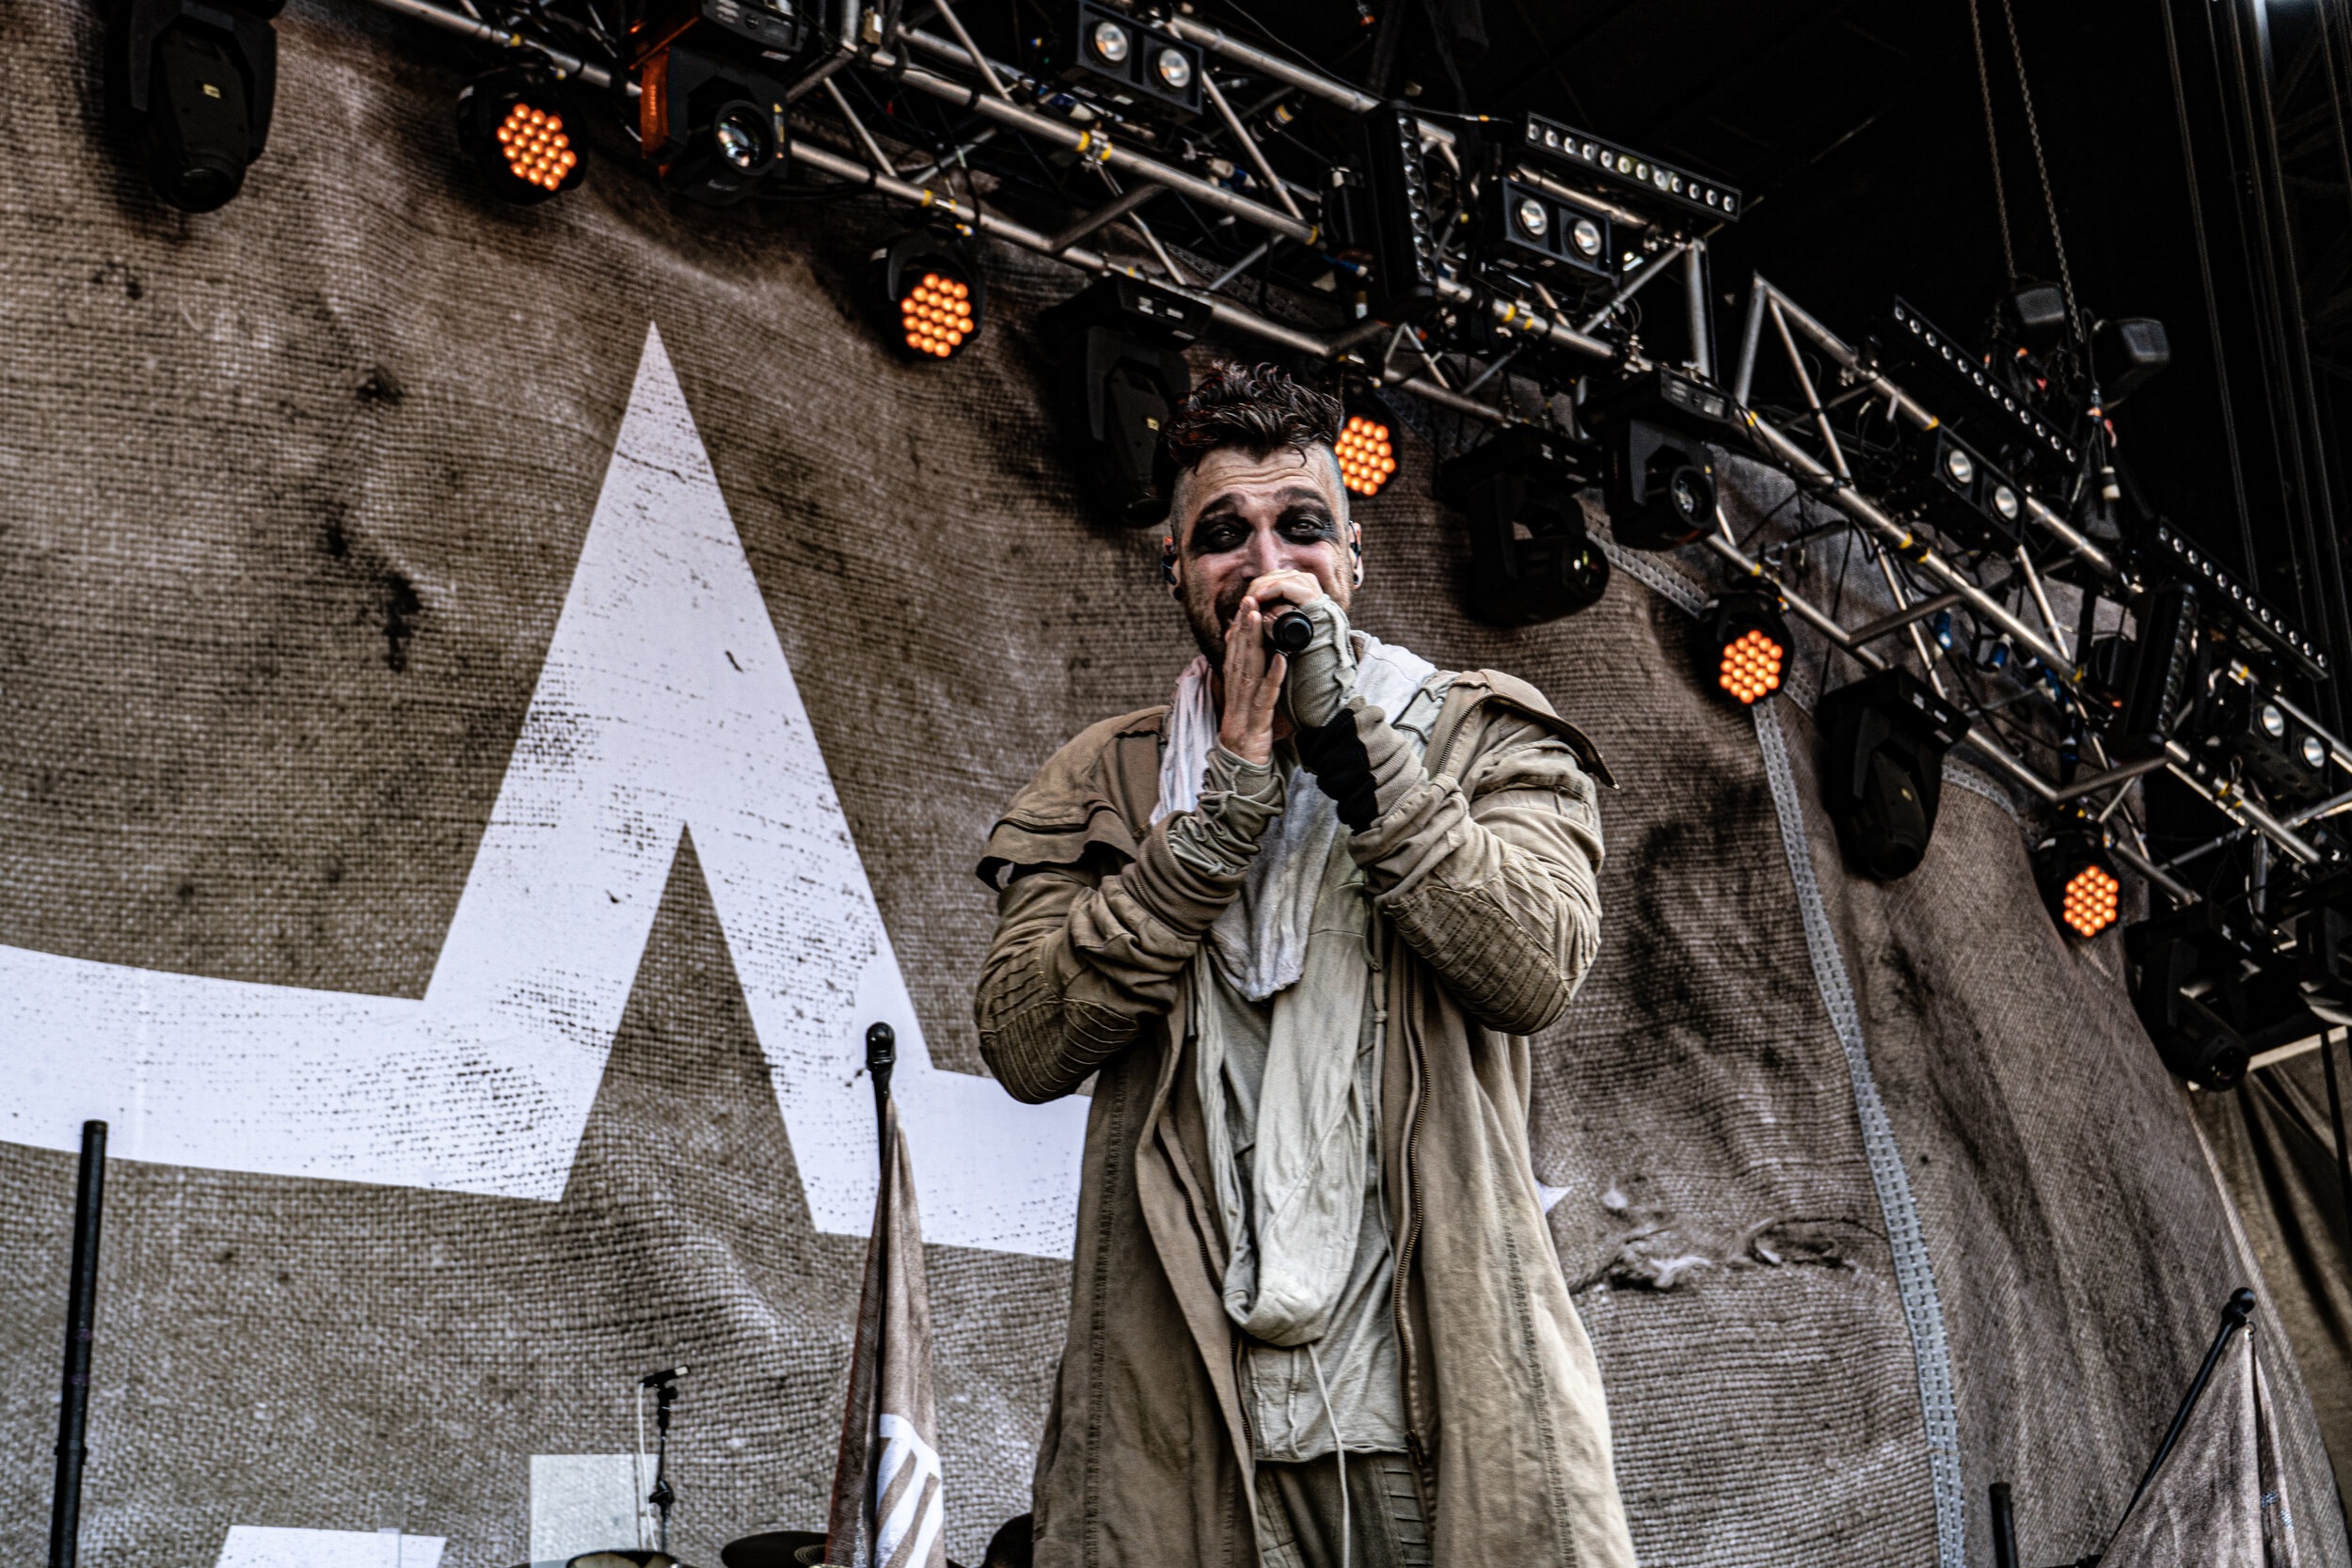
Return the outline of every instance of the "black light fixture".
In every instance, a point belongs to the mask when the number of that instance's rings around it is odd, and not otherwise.
[[[1054,358],[1052,388],[1058,420],[1081,481],[1100,508],[1122,526],[1145,527],[1166,516],[1168,479],[1156,468],[1162,427],[1191,387],[1191,372],[1181,347],[1196,340],[1213,317],[1212,306],[1149,279],[1112,273],[1039,317],[1039,328]]]
[[[1986,437],[1986,444],[2016,454],[2020,464],[2047,462],[2071,471],[2078,460],[2077,451],[2059,430],[1999,382],[1977,355],[1922,316],[1917,309],[1898,295],[1893,304],[1889,328],[1879,343],[1880,361],[1885,369],[1922,368],[1964,392],[1976,411],[1983,413],[2002,434]],[[1984,434],[1974,422],[1971,432]]]
[[[2125,954],[2135,969],[2131,992],[2135,1009],[2166,1067],[2195,1088],[2225,1090],[2241,1081],[2249,1067],[2249,1046],[2234,1019],[2246,1009],[2241,979],[2249,957],[2246,942],[2211,901],[2201,901],[2175,913],[2134,925],[2125,931]]]
[[[1856,872],[1883,881],[1900,879],[1917,867],[1929,847],[1939,810],[1943,757],[1970,729],[1968,719],[1906,671],[1890,668],[1821,696],[1814,715],[1825,739],[1822,793],[1847,863]]]
[[[838,8],[837,0],[620,0],[624,27],[636,41],[641,54],[656,48],[700,23],[707,32],[731,36],[759,50],[771,62],[804,53],[823,41]]]
[[[1075,7],[1070,59],[1063,79],[1097,87],[1123,116],[1140,110],[1152,118],[1182,121],[1196,117],[1201,110],[1204,60],[1200,49],[1120,9],[1080,0]]]
[[[2169,337],[2162,322],[2153,318],[2124,318],[2101,323],[2092,335],[2092,362],[2104,404],[2110,408],[2170,366]]]
[[[2151,537],[2141,539],[2140,564],[2149,577],[2158,580],[2176,579],[2198,584],[2201,603],[2209,618],[2217,617],[2233,628],[2249,657],[2258,659],[2280,655],[2314,681],[2325,681],[2329,674],[2328,657],[2298,626],[2273,609],[2211,555],[2168,522],[2159,521]]]
[[[1608,139],[1537,115],[1525,118],[1518,138],[1519,149],[1556,169],[1588,177],[1619,188],[1638,193],[1651,202],[1721,220],[1736,221],[1742,208],[1740,193],[1732,186],[1626,148]]]
[[[1887,485],[1887,499],[1914,517],[1965,546],[2012,548],[2025,538],[2026,505],[2024,486],[1948,429],[1939,426],[1910,438]]]
[[[2318,899],[2296,917],[2297,981],[2304,1004],[2323,1023],[2336,1027],[2352,1026],[2352,886],[2341,876],[2318,891]]]
[[[556,95],[551,76],[543,69],[528,66],[501,69],[477,78],[461,89],[458,101],[459,145],[499,198],[518,204],[539,203],[578,186],[585,176],[577,144]]]
[[[1710,455],[1705,444],[1643,420],[1628,420],[1610,429],[1603,439],[1608,457],[1605,495],[1613,532],[1619,543],[1641,549],[1664,550],[1691,543],[1713,524],[1717,494]]]
[[[2036,355],[2055,347],[2070,333],[2071,325],[2064,293],[2058,286],[2045,283],[2028,283],[2001,297],[1997,309],[2002,326],[2014,342]]]
[[[1401,106],[1388,105],[1366,112],[1353,123],[1354,163],[1361,182],[1334,190],[1334,207],[1343,212],[1343,227],[1352,245],[1372,256],[1373,287],[1367,309],[1375,319],[1391,323],[1413,321],[1429,314],[1438,305],[1438,253],[1441,231],[1451,217],[1439,201],[1424,154],[1418,117]]]
[[[771,178],[781,178],[788,160],[785,89],[767,75],[697,45],[671,42],[656,50],[640,67],[640,141],[645,157],[656,165],[663,185],[685,199],[711,206],[731,205],[752,196]]]
[[[2112,705],[2111,748],[2122,759],[2153,756],[2162,752],[2198,700],[2200,684],[2198,594],[2192,585],[2177,582],[2156,586],[2137,606],[2138,635],[2129,642],[2112,639],[2093,644],[2092,676],[2108,691]]]
[[[2236,680],[2218,681],[2197,722],[2203,746],[2218,748],[2236,757],[2245,775],[2259,783],[2265,798],[2275,805],[2315,803],[2335,793],[2336,779],[2327,740],[2319,732],[2295,716],[2266,689]]]
[[[1706,384],[1670,369],[1655,368],[1599,396],[1584,413],[1606,452],[1604,494],[1613,533],[1620,544],[1638,548],[1665,550],[1686,545],[1715,523],[1717,490],[1708,440],[1723,440],[1742,428],[1727,396]]]
[[[2084,940],[2094,938],[2115,923],[2119,915],[2121,885],[2109,850],[2106,828],[2086,818],[2069,821],[2035,849],[2033,860],[2038,888],[2053,919],[2065,930]]]
[[[1534,184],[1506,177],[1487,182],[1483,264],[1486,269],[1532,278],[1550,286],[1580,289],[1612,280],[1615,274],[1612,229],[1607,217],[1561,200]]]
[[[1781,686],[1792,644],[1777,592],[1768,587],[1744,585],[1731,589],[1706,603],[1692,627],[1693,651],[1705,682],[1744,707],[1768,699]]]
[[[943,228],[926,228],[903,233],[871,254],[869,289],[892,348],[908,358],[944,361],[962,353],[985,324],[986,279],[961,233]]]
[[[270,23],[283,0],[118,0],[109,17],[106,65],[113,113],[137,150],[151,182],[165,201],[185,212],[215,211],[238,195],[247,169],[264,150],[273,111],[278,43]]]
[[[1481,446],[1445,464],[1439,474],[1439,492],[1468,514],[1470,555],[1467,612],[1473,618],[1499,626],[1525,626],[1570,615],[1600,600],[1612,574],[1606,556],[1588,535],[1577,492],[1590,483],[1591,455],[1556,432],[1522,425],[1499,431]]]

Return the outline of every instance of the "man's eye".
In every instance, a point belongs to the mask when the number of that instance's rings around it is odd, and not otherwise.
[[[1200,531],[1198,536],[1198,543],[1202,548],[1214,552],[1220,552],[1232,548],[1239,543],[1243,536],[1239,529],[1212,527]]]

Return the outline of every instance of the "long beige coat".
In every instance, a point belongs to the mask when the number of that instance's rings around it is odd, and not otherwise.
[[[1438,1568],[1538,1565],[1632,1568],[1598,1371],[1549,1239],[1528,1153],[1529,1035],[1561,1015],[1598,942],[1597,754],[1531,686],[1480,671],[1455,680],[1426,751],[1429,777],[1350,843],[1374,892],[1389,1025],[1381,1130],[1397,1255],[1395,1306],[1412,1454],[1431,1505]],[[1093,1073],[1068,1338],[1036,1475],[1038,1568],[1257,1568],[1250,1438],[1237,1387],[1240,1344],[1218,1297],[1227,1255],[1193,1071],[1180,976],[1207,929],[1239,888],[1179,862],[1153,825],[1164,707],[1095,724],[1064,748],[1016,799],[992,833],[981,875],[1031,867],[1006,886],[976,1006],[984,1056],[1011,1094],[1033,1102],[1071,1093]]]

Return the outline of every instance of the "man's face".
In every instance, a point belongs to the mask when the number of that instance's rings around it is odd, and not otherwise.
[[[1352,604],[1353,560],[1343,491],[1330,448],[1318,445],[1304,451],[1282,446],[1260,457],[1236,447],[1211,451],[1179,487],[1184,515],[1174,518],[1178,581],[1183,605],[1198,644],[1215,668],[1224,658],[1224,637],[1250,583],[1262,577],[1285,570],[1309,573],[1343,610]]]

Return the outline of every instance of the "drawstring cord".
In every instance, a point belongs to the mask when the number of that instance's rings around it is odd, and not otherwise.
[[[1346,1451],[1312,1341],[1306,1346],[1335,1447],[1335,1459],[1338,1466],[1343,1534],[1340,1568],[1350,1568],[1350,1531],[1352,1523],[1345,1464]]]

